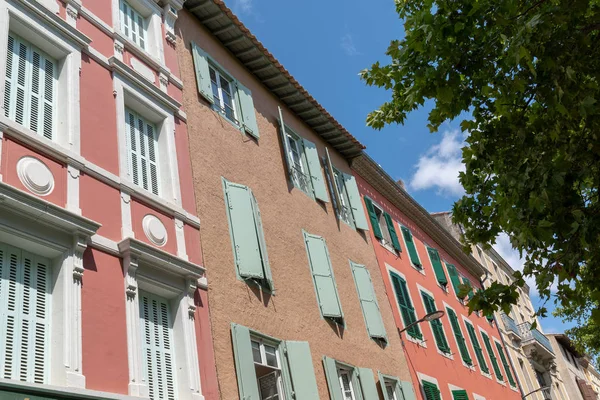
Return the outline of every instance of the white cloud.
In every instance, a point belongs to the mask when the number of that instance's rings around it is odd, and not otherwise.
[[[496,243],[492,246],[500,255],[514,270],[522,272],[524,267],[525,258],[521,258],[518,251],[513,248],[508,236],[504,233],[501,233],[496,239]],[[534,277],[526,276],[525,280],[527,284],[530,288],[530,295],[537,295],[537,290]]]
[[[234,4],[234,8],[236,11],[236,13],[241,13],[252,14],[253,10],[253,5],[252,0],[235,0]]]
[[[428,149],[426,153],[420,157],[416,165],[416,171],[410,181],[410,187],[415,190],[437,189],[438,193],[442,195],[459,196],[463,194],[464,190],[458,179],[459,172],[464,171],[465,167],[462,161],[462,155],[461,150],[464,145],[465,136],[459,130],[450,130],[443,132],[441,142]]]
[[[349,56],[354,56],[361,55],[361,54],[357,49],[354,43],[352,35],[348,33],[341,37],[341,46],[345,53]]]

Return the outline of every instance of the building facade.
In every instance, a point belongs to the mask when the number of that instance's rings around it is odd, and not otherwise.
[[[174,23],[182,1],[116,0],[1,0],[0,5],[0,58],[2,109],[0,116],[0,299],[0,398],[177,399],[218,399],[205,279],[189,154],[186,115],[182,108],[182,83],[177,62]]]
[[[588,359],[582,354],[577,351],[567,336],[563,334],[547,334],[556,356],[556,367],[558,374],[562,377],[567,395],[570,400],[598,400],[598,394],[594,389],[593,383],[590,382],[586,370],[590,365]]]
[[[406,358],[410,367],[410,374],[419,397],[425,400],[446,399],[519,399],[521,394],[514,378],[515,373],[507,358],[497,326],[476,313],[468,314],[467,302],[474,291],[480,288],[480,278],[485,272],[479,263],[463,251],[461,245],[442,227],[371,159],[364,155],[354,160],[352,166],[371,226],[369,233],[374,246],[379,268],[394,315],[396,326],[400,332]],[[437,310],[445,311],[442,319],[413,325],[416,321]]]
[[[588,383],[590,384],[594,392],[598,395],[600,395],[600,373],[590,361],[586,355],[585,360],[586,364],[584,370]]]

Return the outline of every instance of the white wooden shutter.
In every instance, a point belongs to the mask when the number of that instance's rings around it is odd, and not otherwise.
[[[156,127],[134,112],[126,108],[125,116],[126,122],[127,139],[129,150],[129,157],[130,171],[134,184],[138,185],[151,192],[156,195],[159,195],[159,176],[157,156],[158,156],[158,143],[156,131]]]
[[[5,116],[18,123],[25,126],[51,140],[53,136],[55,122],[57,86],[56,82],[57,70],[55,61],[34,47],[10,33],[8,40],[4,102]]]
[[[140,311],[143,358],[145,376],[148,387],[150,399],[163,400],[172,400],[176,399],[174,354],[171,327],[171,318],[169,305],[167,300],[140,291]]]
[[[145,19],[125,1],[121,1],[120,12],[120,25],[122,33],[143,49],[145,48],[145,37],[146,33],[145,24]]]
[[[50,279],[50,265],[47,260],[30,254],[10,246],[0,245],[0,301],[3,306],[0,309],[0,373],[3,378],[36,383],[47,383],[48,369],[50,321],[50,296],[49,291]]]

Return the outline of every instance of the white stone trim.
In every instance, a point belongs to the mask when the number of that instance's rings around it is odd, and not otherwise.
[[[7,390],[16,389],[25,391],[30,394],[45,396],[62,395],[85,396],[86,399],[109,400],[140,400],[140,398],[108,392],[91,390],[82,388],[68,388],[55,385],[39,384],[17,381],[0,378],[0,388]]]
[[[66,20],[69,25],[76,27],[77,21],[82,4],[79,0],[66,0]]]
[[[81,215],[80,202],[80,170],[75,167],[71,165],[67,165],[67,201],[66,206],[67,210],[71,211],[77,214]]]
[[[121,230],[122,234],[122,238],[130,237],[134,238],[135,236],[132,225],[131,202],[131,196],[127,193],[122,191],[120,194],[121,204],[121,224],[122,228]]]
[[[472,393],[474,400],[486,400],[486,398],[485,397],[480,395],[476,393]]]
[[[184,222],[179,219],[175,217],[174,221],[176,237],[177,249],[177,256],[188,261],[188,257],[186,247],[184,228]]]

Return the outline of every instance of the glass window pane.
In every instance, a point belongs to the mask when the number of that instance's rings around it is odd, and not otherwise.
[[[386,389],[387,395],[389,400],[396,400],[396,399],[393,386],[391,385],[386,385]]]
[[[276,349],[273,347],[268,345],[264,345],[265,352],[266,358],[266,364],[273,367],[277,367],[278,366],[277,362]]]
[[[262,363],[262,359],[260,349],[260,345],[258,342],[252,341],[251,340],[251,345],[252,349],[253,357],[254,362],[261,363]]]

